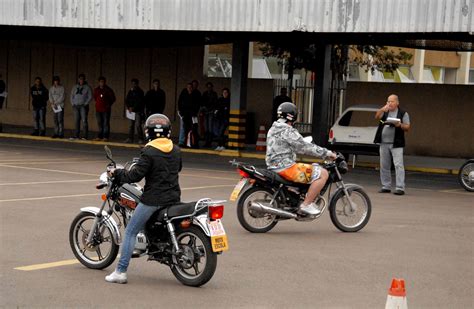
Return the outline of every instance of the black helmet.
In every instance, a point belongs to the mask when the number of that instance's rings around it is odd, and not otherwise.
[[[170,138],[171,134],[171,123],[167,116],[160,114],[153,114],[146,119],[145,126],[145,135],[148,142],[154,139],[162,137],[163,138]]]
[[[295,122],[297,119],[297,109],[296,105],[290,102],[285,102],[281,104],[280,104],[277,110],[277,114],[278,118],[287,120],[288,121]]]

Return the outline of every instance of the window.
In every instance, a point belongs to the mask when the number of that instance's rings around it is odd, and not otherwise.
[[[374,117],[375,113],[376,112],[370,111],[366,111],[352,110],[354,111],[349,111],[346,113],[344,115],[340,120],[338,124],[341,126],[362,127],[372,127],[377,126],[377,122]]]

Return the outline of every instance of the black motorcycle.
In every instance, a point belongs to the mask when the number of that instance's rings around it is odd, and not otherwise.
[[[329,179],[322,189],[316,203],[321,211],[318,216],[311,216],[300,214],[298,210],[309,188],[308,184],[293,183],[284,179],[276,173],[264,168],[260,168],[241,162],[231,161],[237,168],[242,177],[232,193],[230,200],[238,200],[237,207],[237,213],[240,224],[247,230],[254,233],[264,233],[270,231],[280,220],[294,219],[298,221],[311,221],[320,217],[328,206],[324,194],[328,191],[330,216],[334,225],[343,232],[356,232],[360,230],[368,223],[371,213],[371,202],[369,197],[361,186],[354,184],[345,184],[342,179],[342,175],[348,171],[347,163],[342,155],[338,154],[337,159],[333,162],[325,162],[321,165],[329,171]],[[332,183],[338,188],[331,194]]]
[[[176,278],[185,285],[194,286],[201,286],[211,279],[216,269],[217,263],[217,255],[228,249],[227,238],[221,220],[224,208],[223,201],[216,201],[206,198],[195,202],[179,204],[157,210],[146,224],[146,229],[137,235],[134,257],[148,256],[148,260],[156,261],[169,267]],[[102,269],[111,265],[118,255],[121,238],[120,231],[121,227],[125,228],[139,202],[143,189],[137,184],[120,184],[105,171],[100,177],[100,182],[95,188],[100,189],[107,188],[107,193],[102,195],[103,202],[101,207],[84,207],[71,223],[69,234],[70,246],[77,259],[88,268],[97,269]],[[113,161],[110,149],[105,145],[107,157],[111,162],[107,167],[122,168]],[[128,162],[124,168],[133,169],[134,162]]]

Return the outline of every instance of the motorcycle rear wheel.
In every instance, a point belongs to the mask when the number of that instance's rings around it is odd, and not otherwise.
[[[186,261],[179,262],[175,256],[173,258],[173,265],[171,265],[171,270],[174,276],[183,284],[189,286],[198,287],[208,282],[214,275],[217,265],[217,254],[212,251],[210,239],[201,229],[195,226],[184,229],[180,229],[176,231],[176,236],[180,249],[184,252],[183,257],[186,257]],[[199,266],[203,266],[200,270]]]
[[[366,192],[361,188],[347,188],[352,200],[358,208],[354,211],[351,211],[350,206],[345,196],[344,191],[340,190],[336,194],[331,200],[329,207],[331,222],[340,230],[344,232],[356,232],[362,229],[369,221],[371,214],[371,202]]]
[[[463,188],[467,191],[472,192],[474,192],[474,183],[470,181],[469,176],[470,173],[474,171],[474,160],[469,160],[463,164],[459,170],[458,177],[459,182]]]
[[[86,212],[80,212],[71,223],[69,234],[69,240],[71,248],[76,258],[85,266],[92,269],[103,269],[111,265],[118,255],[119,247],[113,240],[113,231],[105,224],[100,224],[98,227],[98,231],[93,238],[94,245],[90,247],[86,246],[86,240],[96,215]],[[102,251],[105,249],[109,249],[106,251]]]
[[[248,231],[254,233],[265,233],[273,229],[278,222],[276,218],[276,215],[270,214],[253,213],[249,208],[249,206],[252,201],[265,199],[264,200],[272,201],[273,192],[267,189],[260,188],[254,187],[243,193],[238,202],[237,209],[237,213],[238,219],[241,225]]]

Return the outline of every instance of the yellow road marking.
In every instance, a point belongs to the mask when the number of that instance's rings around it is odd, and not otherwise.
[[[54,262],[24,266],[14,268],[15,270],[30,271],[44,269],[69,265],[71,265],[81,263],[76,259],[72,259],[70,260],[66,260]]]
[[[51,181],[37,182],[33,182],[13,183],[0,183],[0,186],[4,186],[23,185],[31,185],[46,184],[65,183],[85,182],[89,182],[98,181],[97,179],[86,179],[84,180],[63,180]]]

